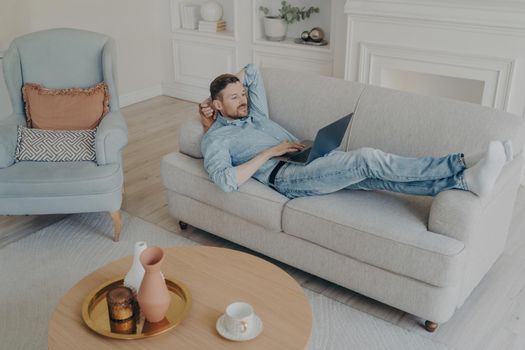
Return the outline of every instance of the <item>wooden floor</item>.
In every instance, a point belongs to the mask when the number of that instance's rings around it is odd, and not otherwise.
[[[508,244],[504,253],[461,308],[450,321],[440,326],[436,333],[430,334],[421,327],[423,320],[278,262],[273,261],[285,269],[304,286],[372,315],[456,349],[507,349],[516,350],[525,348],[525,191],[522,187],[517,201]],[[187,230],[181,231],[176,220],[169,215],[160,175],[160,162],[162,155],[178,150],[178,129],[187,119],[197,117],[196,104],[162,96],[124,108],[123,112],[129,126],[129,143],[124,152],[125,192],[123,210],[177,234],[184,236],[205,245],[224,246],[242,250],[246,249],[190,226]],[[0,217],[0,247],[59,220],[62,216],[34,216]]]

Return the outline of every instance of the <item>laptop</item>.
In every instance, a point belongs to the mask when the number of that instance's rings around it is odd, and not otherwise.
[[[303,150],[296,152],[290,152],[278,157],[272,158],[290,163],[302,165],[307,165],[315,159],[323,156],[327,154],[338,147],[339,147],[347,129],[349,123],[353,116],[353,112],[320,129],[317,133],[314,141],[306,140],[299,142],[306,146]]]

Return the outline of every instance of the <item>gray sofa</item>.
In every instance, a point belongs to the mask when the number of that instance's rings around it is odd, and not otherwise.
[[[351,111],[356,113],[341,146],[344,150],[371,147],[406,156],[441,155],[453,152],[474,153],[484,150],[490,140],[509,139],[513,141],[515,157],[504,169],[491,196],[481,198],[469,192],[456,190],[442,192],[435,197],[418,197],[378,191],[342,191],[328,195],[290,200],[252,178],[236,192],[224,193],[210,181],[204,168],[200,147],[202,128],[197,118],[184,125],[180,133],[180,151],[163,157],[161,173],[167,191],[170,213],[177,219],[249,248],[424,319],[429,330],[450,319],[502,253],[506,240],[523,164],[522,152],[525,136],[524,121],[518,116],[472,104],[452,100],[423,96],[336,79],[272,69],[262,69],[268,99],[271,118],[301,138],[313,138],[319,128]]]

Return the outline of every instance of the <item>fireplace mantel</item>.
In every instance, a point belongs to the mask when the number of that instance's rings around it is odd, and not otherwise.
[[[424,94],[437,95],[476,103],[525,116],[525,2],[493,0],[480,0],[474,1],[456,0],[346,0],[345,11],[348,18],[345,66],[345,78],[351,80]]]
[[[409,22],[427,25],[452,26],[457,29],[486,30],[493,32],[500,32],[505,34],[525,36],[525,3],[514,1],[498,1],[476,0],[470,1],[458,0],[347,0],[345,7],[345,12],[355,18],[359,17],[364,18],[368,17],[393,21]]]

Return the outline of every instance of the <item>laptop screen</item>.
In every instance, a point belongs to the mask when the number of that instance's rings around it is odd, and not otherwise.
[[[351,113],[320,129],[317,133],[312,149],[308,158],[308,163],[312,160],[325,155],[340,146],[340,145],[348,127],[350,121],[353,116],[353,113]]]

